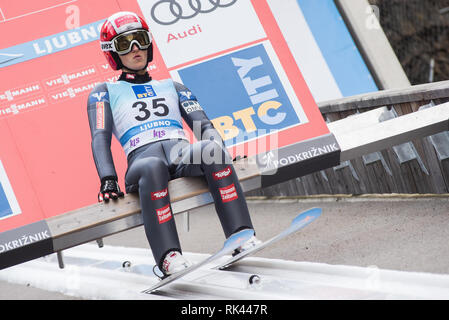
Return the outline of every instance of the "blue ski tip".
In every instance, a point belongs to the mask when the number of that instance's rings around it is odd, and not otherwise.
[[[231,235],[225,242],[223,248],[229,248],[231,247],[236,248],[242,245],[254,235],[254,230],[252,229],[245,229]]]
[[[322,212],[322,208],[312,208],[300,214],[292,221],[291,225],[293,226],[299,225],[306,226],[320,216]]]

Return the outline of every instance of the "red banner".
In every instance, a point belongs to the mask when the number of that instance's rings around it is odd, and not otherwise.
[[[270,79],[278,98],[267,101],[258,99],[247,90],[246,100],[251,99],[258,104],[229,106],[230,110],[216,113],[213,105],[204,106],[206,112],[214,115],[212,120],[218,125],[223,117],[232,117],[233,125],[241,130],[266,129],[278,118],[287,121],[290,113],[298,119],[279,130],[278,147],[318,136],[329,132],[270,10],[265,0],[247,0],[231,1],[214,11],[204,9],[181,26],[176,24],[164,25],[164,13],[159,12],[162,25],[150,16],[162,7],[152,10],[156,4],[175,7],[184,1],[75,0],[66,2],[45,0],[27,3],[0,1],[0,66],[2,77],[0,88],[0,232],[47,218],[94,203],[99,189],[99,182],[91,153],[91,141],[86,109],[87,97],[92,88],[98,83],[117,80],[119,73],[111,70],[100,49],[98,38],[101,25],[108,16],[118,11],[133,11],[145,17],[150,27],[160,31],[155,36],[155,59],[148,67],[152,78],[159,79],[171,77],[188,85],[193,72],[207,66],[220,68],[221,59],[241,59],[260,59],[266,73],[259,79]],[[237,5],[250,11],[252,19],[247,28],[241,30],[242,35],[210,51],[216,44],[209,41],[213,30],[222,30],[221,17],[238,8]],[[112,149],[122,190],[127,163],[121,145],[113,138]],[[177,52],[181,59],[173,59],[172,45],[181,44],[187,52]],[[230,143],[231,153],[237,153]],[[214,37],[216,42],[224,38]],[[243,76],[237,81],[245,81]],[[199,86],[198,92],[205,88]],[[234,76],[239,74],[236,68]],[[197,94],[201,103],[201,95]]]

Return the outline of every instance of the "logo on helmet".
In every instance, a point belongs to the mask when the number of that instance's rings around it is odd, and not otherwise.
[[[121,16],[114,20],[114,22],[118,29],[124,25],[132,23],[137,23],[139,22],[135,16],[131,15],[127,15],[125,16]]]
[[[104,51],[112,51],[113,49],[112,43],[102,43],[101,45],[101,49]]]
[[[150,39],[150,44],[145,48],[147,51],[147,64],[153,60],[153,51],[151,43],[151,35],[149,32],[148,26],[143,18],[135,13],[127,11],[122,12],[118,12],[110,16],[104,23],[101,28],[100,34],[101,34],[100,40],[101,48],[109,64],[113,70],[117,70],[123,67],[121,60],[115,51],[116,50],[115,45],[111,43],[114,38],[123,33],[133,30],[146,30]],[[142,70],[148,66],[146,65]]]

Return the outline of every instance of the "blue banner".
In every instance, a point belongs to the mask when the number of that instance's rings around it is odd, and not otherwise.
[[[0,185],[0,218],[3,218],[12,214],[13,212],[11,208],[5,193],[1,184]]]
[[[338,86],[344,97],[370,92],[378,91],[377,86],[351,35],[333,0],[321,0],[317,1],[303,0],[297,0],[309,27]]]
[[[183,83],[197,96],[200,103],[214,124],[215,128],[221,133],[226,145],[234,144],[232,140],[245,141],[272,130],[280,130],[298,124],[300,120],[294,107],[284,88],[278,73],[271,60],[264,45],[259,44],[254,46],[243,49],[191,66],[178,70]]]
[[[122,146],[123,146],[134,136],[142,132],[150,130],[159,128],[176,127],[180,129],[183,129],[182,124],[175,120],[169,119],[165,119],[163,120],[156,120],[145,123],[134,127],[130,129],[120,138],[120,142]]]
[[[104,22],[106,20],[101,20],[96,22],[88,24],[79,28],[73,29],[53,35],[42,38],[17,45],[7,48],[0,49],[0,68],[12,65],[64,50],[68,49],[94,41],[98,41],[99,37],[99,30]]]

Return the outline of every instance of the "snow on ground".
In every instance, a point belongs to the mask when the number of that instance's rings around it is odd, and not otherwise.
[[[158,281],[152,270],[154,261],[149,250],[142,248],[119,247],[106,245],[102,249],[93,244],[86,244],[63,251],[65,268],[59,269],[55,254],[24,263],[1,271],[0,280],[16,284],[22,284],[83,299],[174,299],[209,300],[222,299],[239,300],[280,299],[284,300],[369,299],[449,299],[449,275],[427,273],[386,270],[375,267],[362,267],[250,257],[243,260],[227,271],[214,270],[212,265],[206,266],[170,284],[153,294],[140,293]],[[186,257],[195,262],[207,258],[208,254],[200,254],[185,252]],[[248,280],[252,274],[257,274],[262,281],[258,284],[251,285]],[[130,266],[123,266],[126,261],[130,261]],[[224,261],[229,257],[224,257],[216,262]]]

